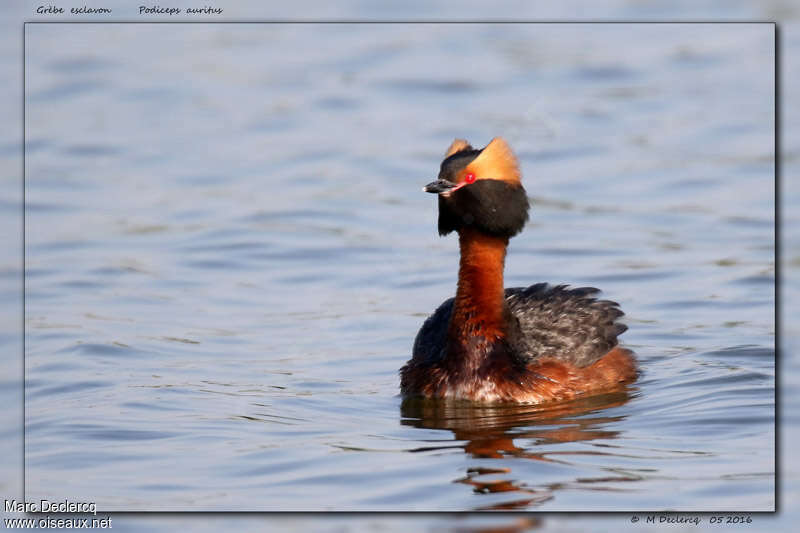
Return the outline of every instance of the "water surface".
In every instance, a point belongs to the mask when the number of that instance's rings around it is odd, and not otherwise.
[[[192,25],[28,25],[26,30],[25,457],[27,499],[95,501],[102,510],[773,510],[775,341],[773,27],[769,25],[419,25]],[[640,358],[643,377],[625,391],[556,406],[498,407],[401,402],[396,371],[408,358],[415,333],[429,312],[454,292],[458,243],[436,236],[436,203],[419,188],[435,176],[442,154],[455,136],[482,145],[503,134],[519,154],[533,209],[527,230],[512,241],[505,273],[509,287],[542,281],[597,286],[626,310],[629,329],[622,339]]]

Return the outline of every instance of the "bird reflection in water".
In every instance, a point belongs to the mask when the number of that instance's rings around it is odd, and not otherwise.
[[[420,428],[449,430],[453,432],[454,440],[464,444],[415,448],[411,451],[422,452],[452,448],[462,448],[466,454],[475,459],[496,459],[514,457],[546,462],[569,464],[557,457],[564,454],[605,455],[603,451],[555,451],[550,447],[545,451],[535,451],[539,446],[601,439],[606,440],[618,438],[619,431],[604,429],[621,421],[626,416],[604,414],[603,410],[624,405],[630,396],[626,387],[613,391],[573,401],[541,405],[496,404],[489,405],[470,402],[411,398],[404,400],[401,406],[402,424]],[[505,466],[496,468],[481,466],[467,469],[466,475],[454,481],[472,486],[474,491],[481,494],[518,493],[521,498],[481,508],[477,510],[500,510],[521,509],[539,505],[553,498],[556,490],[563,488],[562,484],[533,488],[532,480],[513,480],[511,469]],[[526,441],[523,448],[514,442],[522,439]]]

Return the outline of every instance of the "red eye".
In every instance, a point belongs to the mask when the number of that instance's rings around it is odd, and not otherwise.
[[[467,173],[464,179],[467,184],[470,184],[474,182],[475,180],[475,175],[472,173]]]

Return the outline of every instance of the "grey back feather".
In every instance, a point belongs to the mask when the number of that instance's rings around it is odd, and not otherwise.
[[[525,288],[509,288],[505,290],[506,301],[512,316],[519,322],[519,338],[514,340],[514,346],[520,353],[514,354],[527,362],[543,357],[559,359],[579,367],[589,366],[602,357],[618,344],[617,337],[628,328],[616,320],[624,315],[616,302],[597,299],[598,289],[587,287],[569,289],[566,285],[550,286],[544,282]],[[412,358],[423,364],[433,364],[442,357],[454,298],[449,298],[424,323],[415,340]]]

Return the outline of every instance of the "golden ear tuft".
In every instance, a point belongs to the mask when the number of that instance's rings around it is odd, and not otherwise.
[[[520,173],[517,159],[507,142],[502,137],[495,137],[471,163],[467,167],[480,179],[490,179],[501,180],[514,183],[520,183]]]
[[[473,148],[466,140],[462,139],[455,139],[447,150],[445,154],[445,158],[449,157],[454,154],[463,151],[468,150],[472,150]]]

